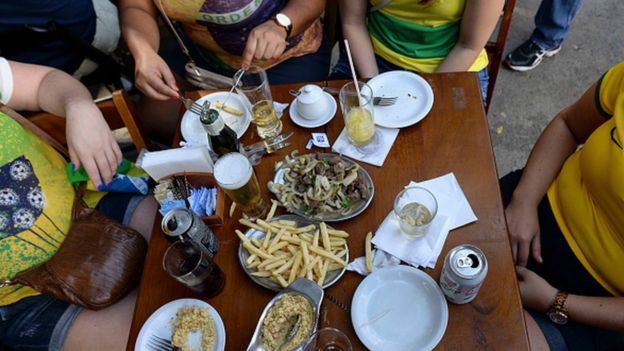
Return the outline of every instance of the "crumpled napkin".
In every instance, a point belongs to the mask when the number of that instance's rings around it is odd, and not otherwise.
[[[363,153],[349,141],[346,131],[347,130],[343,128],[342,132],[334,143],[332,149],[333,151],[364,162],[377,166],[382,166],[391,148],[399,133],[399,129],[391,128],[387,128],[376,126],[377,139],[375,147],[370,148],[371,153]],[[369,148],[370,146],[365,147]]]
[[[373,270],[375,270],[388,266],[400,265],[400,260],[384,251],[379,249],[372,250],[373,260]],[[371,273],[367,270],[366,265],[366,258],[363,256],[355,259],[346,266],[346,270],[353,271],[362,275],[365,276]]]
[[[438,211],[427,233],[422,237],[410,240],[402,233],[396,216],[393,211],[387,216],[378,229],[372,241],[377,247],[402,260],[411,265],[429,268],[434,268],[440,254],[449,231],[477,220],[474,213],[453,173],[450,173],[440,177],[418,183],[410,182],[409,186],[417,185],[426,188],[432,192],[438,201]]]
[[[288,103],[283,103],[273,101],[274,108],[279,119],[280,118],[281,118],[285,110],[289,105]]]

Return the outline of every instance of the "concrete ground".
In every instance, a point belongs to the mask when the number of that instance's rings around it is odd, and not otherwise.
[[[624,22],[621,17],[624,12],[624,0],[585,0],[578,11],[569,34],[560,52],[551,58],[546,58],[536,69],[526,72],[515,72],[502,67],[499,72],[491,107],[488,116],[492,141],[500,177],[511,171],[523,167],[531,149],[542,130],[557,113],[576,99],[610,67],[624,59]],[[541,0],[517,0],[507,43],[506,53],[518,46],[531,35],[534,27],[533,19]]]

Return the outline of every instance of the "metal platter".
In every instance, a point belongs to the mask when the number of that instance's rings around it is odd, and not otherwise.
[[[258,284],[273,291],[281,291],[282,287],[277,283],[267,278],[261,277],[257,277],[251,274],[256,270],[246,268],[245,261],[250,256],[246,249],[244,249],[241,241],[238,251],[239,262],[242,268],[248,276],[251,279]],[[299,216],[290,214],[278,216],[272,218],[272,220],[286,220],[295,221],[298,227],[302,227],[311,224],[313,224],[318,227],[318,222],[308,220]],[[323,289],[328,287],[335,283],[342,276],[346,270],[346,266],[342,268],[330,271],[327,272],[324,283],[322,287]],[[245,236],[250,239],[255,238],[259,240],[264,238],[265,233],[252,228],[246,231]],[[348,246],[345,242],[346,253],[344,257],[340,257],[346,262],[349,262],[349,255]],[[329,225],[328,228],[332,228]]]
[[[373,180],[365,169],[360,166],[357,172],[363,177],[365,184],[369,191],[369,195],[366,199],[362,199],[356,202],[351,205],[351,211],[345,214],[334,212],[330,213],[308,214],[303,209],[287,207],[286,209],[290,212],[313,221],[335,222],[347,220],[355,217],[364,211],[370,204],[374,196],[375,190]],[[332,153],[316,153],[317,157],[328,160],[335,157],[338,157],[349,166],[356,164],[356,162],[348,158],[338,154]],[[272,183],[281,184],[285,184],[284,176],[290,169],[286,163],[277,170]],[[268,187],[271,191],[271,186]]]

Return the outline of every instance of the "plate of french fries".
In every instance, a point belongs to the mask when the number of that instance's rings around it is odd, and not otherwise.
[[[288,214],[274,217],[267,221],[259,219],[254,222],[242,218],[238,221],[249,228],[245,233],[236,229],[236,233],[241,241],[239,247],[239,260],[243,269],[250,278],[260,285],[274,291],[279,291],[286,287],[300,277],[305,277],[315,282],[323,288],[331,286],[344,274],[349,258],[347,239],[350,235],[344,231],[334,229],[323,222],[314,222],[299,216]]]

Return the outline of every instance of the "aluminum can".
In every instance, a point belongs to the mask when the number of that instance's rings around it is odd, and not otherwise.
[[[475,298],[488,272],[488,266],[486,258],[482,251],[474,245],[465,244],[456,247],[449,251],[445,258],[440,278],[439,284],[448,301],[457,304],[462,304],[470,302]]]
[[[202,221],[200,217],[188,209],[182,208],[178,208],[170,211],[164,216],[161,224],[161,228],[166,237],[171,241],[180,240],[184,241],[193,240],[202,244],[208,251],[211,256],[216,254],[220,245],[218,240],[210,228]]]

